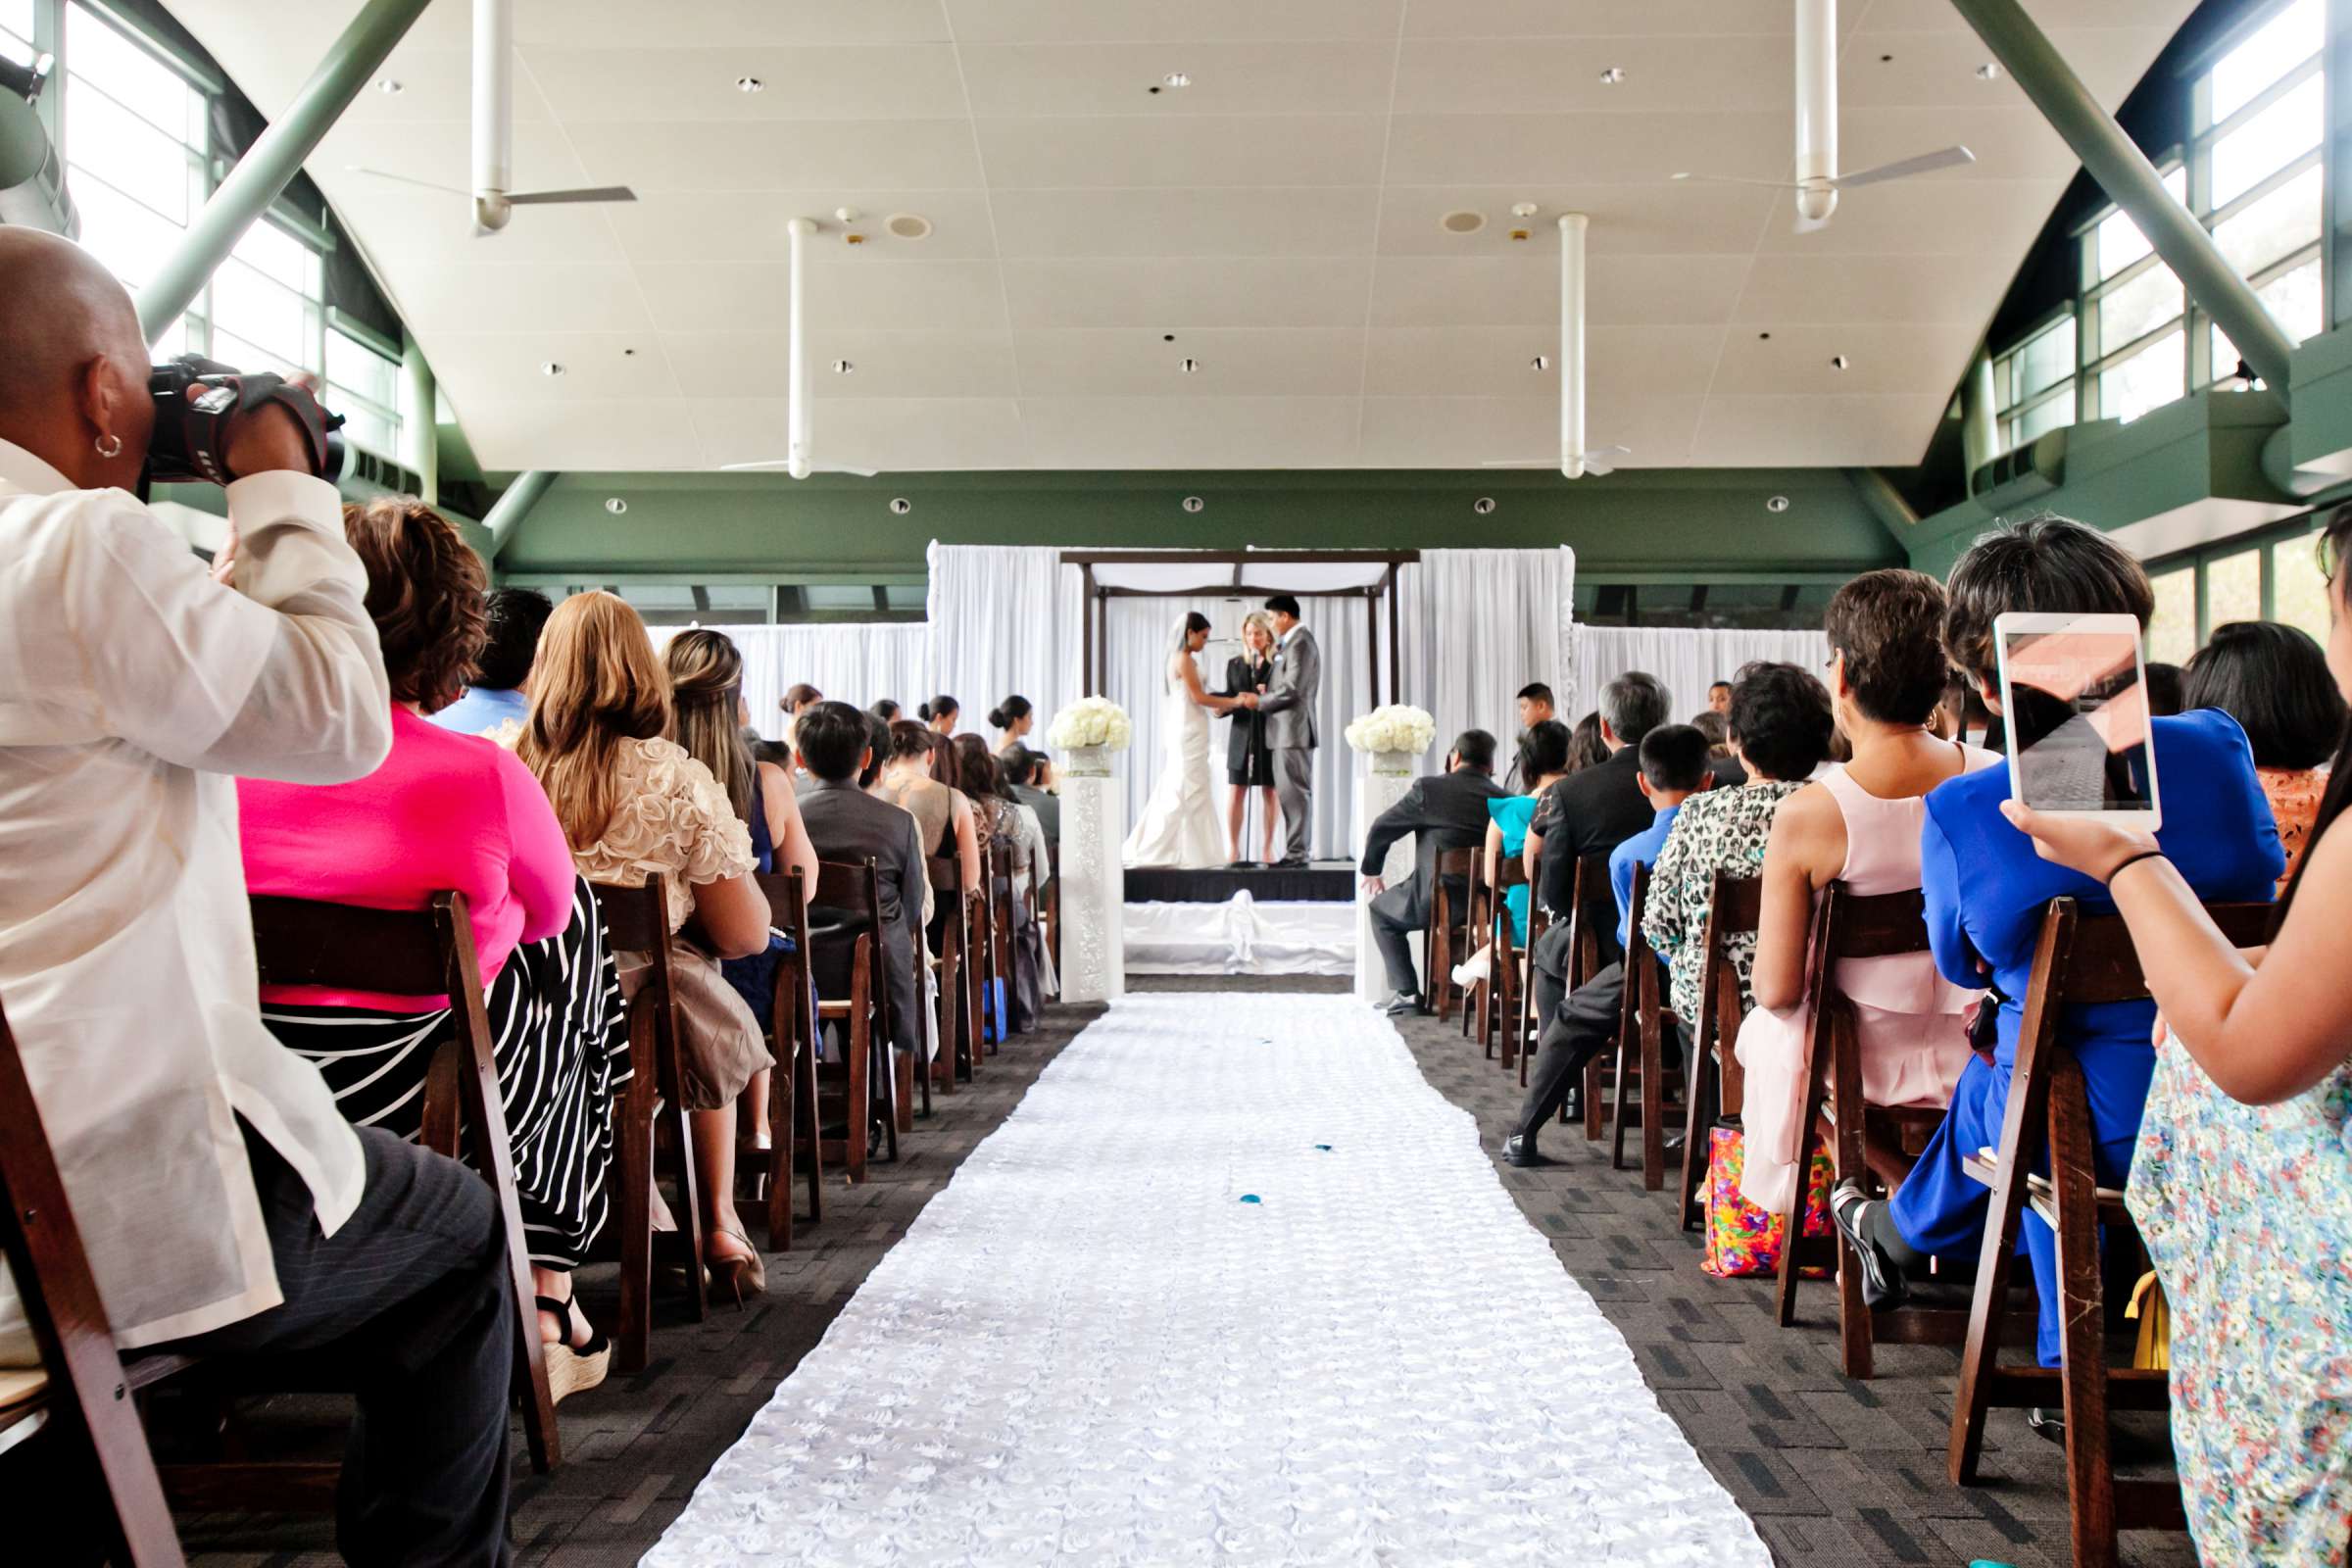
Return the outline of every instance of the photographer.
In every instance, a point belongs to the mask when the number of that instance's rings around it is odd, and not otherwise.
[[[388,753],[390,698],[360,562],[345,540],[322,419],[302,393],[158,403],[136,313],[121,285],[78,246],[34,230],[0,226],[0,526],[10,543],[0,584],[0,994],[120,1345],[247,1356],[305,1352],[305,1368],[361,1396],[339,1494],[339,1547],[353,1564],[503,1561],[513,1300],[493,1194],[466,1168],[379,1131],[349,1127],[317,1072],[263,1027],[238,837],[234,775],[320,785],[368,776]],[[153,443],[226,482],[230,534],[211,574],[134,495]],[[13,1288],[0,1295],[0,1362],[33,1359]]]

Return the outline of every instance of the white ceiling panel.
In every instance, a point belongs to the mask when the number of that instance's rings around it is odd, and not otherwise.
[[[1851,170],[1965,142],[1976,166],[1846,194],[1825,231],[1799,236],[1785,193],[1671,179],[1685,171],[1779,181],[1791,172],[1789,0],[516,0],[515,184],[525,189],[625,182],[636,204],[521,209],[503,234],[474,236],[466,200],[357,173],[359,166],[460,188],[469,180],[469,0],[436,0],[379,73],[401,91],[365,91],[309,165],[413,329],[489,466],[692,467],[773,456],[781,444],[789,220],[816,220],[807,307],[820,460],[888,468],[1460,466],[1549,455],[1557,442],[1557,356],[1559,215],[1589,215],[1590,439],[1635,447],[1630,466],[1916,463],[2012,274],[2078,165],[1945,0],[1848,0],[1840,7],[1842,167]],[[173,0],[172,9],[266,113],[281,113],[362,0]],[[2025,0],[2104,103],[2120,102],[2192,8],[2193,0]],[[894,214],[927,220],[927,239],[892,235]],[[1460,235],[1440,220],[1466,210],[1484,222]]]

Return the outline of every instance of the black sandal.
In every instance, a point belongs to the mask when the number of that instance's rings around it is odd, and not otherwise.
[[[556,1342],[541,1342],[552,1402],[559,1403],[570,1395],[594,1387],[606,1380],[612,1349],[609,1337],[591,1321],[588,1325],[589,1337],[585,1345],[575,1346],[570,1342],[575,1331],[571,1315],[572,1299],[536,1296],[536,1309],[556,1315],[564,1325],[564,1337]]]
[[[1900,1307],[1908,1298],[1908,1282],[1903,1272],[1886,1250],[1866,1234],[1862,1216],[1870,1200],[1857,1180],[1849,1178],[1839,1182],[1831,1196],[1829,1205],[1833,1221],[1860,1266],[1864,1301],[1873,1311]]]

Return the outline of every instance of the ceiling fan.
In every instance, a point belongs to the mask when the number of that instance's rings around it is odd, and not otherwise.
[[[785,470],[795,479],[806,478],[811,472],[833,472],[873,478],[878,469],[815,465],[810,461],[809,403],[806,338],[804,330],[804,251],[807,240],[816,231],[815,221],[806,218],[795,218],[786,224],[789,244],[788,300],[787,456],[783,459],[722,465],[720,472]]]
[[[1497,461],[1482,464],[1484,467],[1544,468],[1556,466],[1567,478],[1611,474],[1618,458],[1631,456],[1631,448],[1613,445],[1591,450],[1585,445],[1586,361],[1586,236],[1590,219],[1585,214],[1573,213],[1560,216],[1561,247],[1560,449],[1556,458]]]
[[[1975,154],[1961,144],[1841,175],[1838,172],[1837,55],[1836,0],[1795,0],[1795,178],[1793,182],[1687,172],[1674,172],[1673,180],[1758,186],[1794,192],[1797,215],[1793,230],[1801,235],[1822,229],[1836,210],[1840,191],[1974,164]]]
[[[506,226],[515,206],[632,202],[638,198],[629,186],[613,186],[527,192],[512,192],[513,63],[513,0],[474,0],[473,24],[471,143],[473,187],[469,192],[389,172],[354,166],[357,172],[376,177],[466,197],[471,202],[476,234],[496,232]]]

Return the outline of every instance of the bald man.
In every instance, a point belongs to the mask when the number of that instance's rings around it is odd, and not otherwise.
[[[85,251],[39,231],[0,226],[0,995],[119,1344],[241,1355],[306,1352],[304,1369],[360,1395],[337,1501],[339,1549],[354,1565],[505,1562],[507,1398],[515,1321],[498,1212],[487,1185],[459,1165],[375,1130],[349,1127],[318,1073],[263,1026],[235,812],[235,775],[322,784],[367,776],[390,748],[390,697],[359,562],[344,539],[335,488],[311,474],[307,439],[290,411],[270,405],[239,418],[226,431],[230,539],[212,572],[134,496],[156,416],[147,350],[128,295]],[[37,1360],[14,1288],[0,1291],[0,1363]]]

